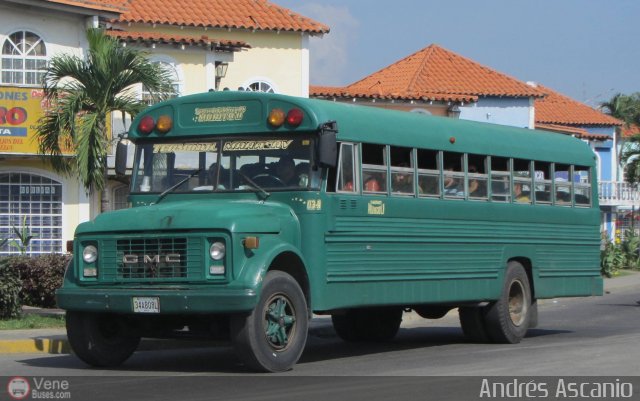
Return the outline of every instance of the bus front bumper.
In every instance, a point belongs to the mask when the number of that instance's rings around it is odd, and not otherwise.
[[[153,313],[168,314],[205,314],[247,312],[253,309],[257,300],[256,291],[249,289],[210,288],[204,289],[145,289],[129,288],[125,289],[69,288],[63,288],[57,290],[57,302],[59,307],[66,310],[119,313],[124,314],[134,314],[134,300],[151,299],[157,302],[158,310],[153,312],[143,312],[147,314]]]

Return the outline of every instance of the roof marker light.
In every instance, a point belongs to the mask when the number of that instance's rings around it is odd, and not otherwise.
[[[302,123],[304,116],[303,112],[299,109],[298,108],[294,108],[290,110],[289,111],[286,118],[287,124],[294,128],[299,126]]]
[[[172,120],[170,116],[166,115],[163,115],[158,118],[158,121],[156,125],[156,129],[161,133],[167,133],[172,127]]]
[[[139,132],[146,135],[147,134],[151,133],[155,127],[155,122],[152,116],[144,116],[140,121],[138,127]]]
[[[268,119],[268,123],[273,127],[277,128],[283,125],[285,120],[285,114],[283,110],[278,108],[273,108],[269,114]]]

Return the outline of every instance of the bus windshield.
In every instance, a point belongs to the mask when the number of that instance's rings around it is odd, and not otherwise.
[[[224,192],[243,191],[256,191],[255,186],[268,191],[318,189],[320,185],[320,172],[311,168],[314,139],[309,135],[292,138],[274,137],[228,138],[212,140],[176,141],[168,141],[149,143],[139,143],[136,149],[136,158],[132,181],[131,193],[160,193],[183,181],[185,181],[171,191],[178,193],[208,191]]]

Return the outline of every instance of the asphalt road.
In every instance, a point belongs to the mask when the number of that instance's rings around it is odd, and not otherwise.
[[[348,399],[401,399],[425,398],[426,385],[431,399],[473,399],[457,393],[468,386],[475,395],[483,377],[495,376],[539,376],[538,380],[551,380],[541,377],[636,376],[640,373],[640,292],[634,287],[621,289],[601,297],[546,300],[540,305],[540,326],[532,329],[521,343],[514,345],[469,343],[463,336],[455,313],[436,321],[411,318],[405,321],[395,341],[383,344],[352,344],[342,342],[328,325],[314,332],[300,361],[292,371],[275,375],[255,375],[248,373],[237,360],[229,346],[138,352],[119,369],[105,370],[89,368],[72,355],[48,355],[38,354],[0,355],[0,376],[58,376],[70,379],[77,394],[89,390],[92,399],[112,399],[113,391],[121,391],[123,399],[168,399],[301,399],[337,399],[348,393]],[[634,390],[636,398],[640,387],[639,381]],[[442,376],[426,380],[423,376]],[[474,376],[464,380],[459,376]]]

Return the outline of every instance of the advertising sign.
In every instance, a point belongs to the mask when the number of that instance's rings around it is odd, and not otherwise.
[[[35,133],[35,128],[39,119],[43,116],[46,105],[42,89],[34,88],[0,87],[0,154],[38,154],[38,142]],[[72,149],[63,149],[63,154],[73,155]]]

